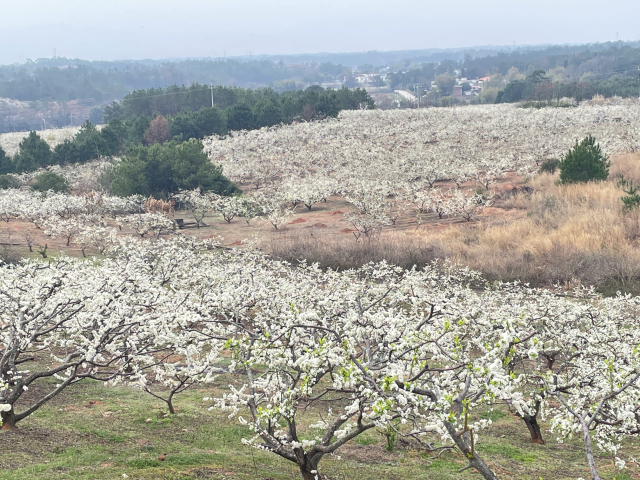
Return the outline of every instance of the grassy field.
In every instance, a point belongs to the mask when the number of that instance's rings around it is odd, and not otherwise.
[[[70,388],[20,424],[16,431],[0,432],[0,479],[114,479],[118,478],[145,479],[239,479],[282,480],[299,478],[296,466],[271,454],[243,446],[240,439],[252,436],[249,430],[217,411],[209,411],[202,397],[220,394],[231,378],[220,378],[210,389],[190,390],[177,398],[177,415],[167,415],[165,406],[146,394],[127,386],[106,387],[96,382],[82,383]],[[530,444],[524,424],[505,409],[499,408],[482,415],[493,420],[493,425],[480,435],[480,452],[499,478],[540,480],[588,478],[588,471],[580,444],[574,441],[559,444],[550,434],[545,432],[547,444]],[[438,457],[404,441],[397,441],[392,452],[385,450],[385,440],[380,432],[370,431],[343,447],[336,457],[325,457],[319,465],[328,480],[461,479],[481,478],[471,471],[457,472],[466,463],[461,455],[447,452]],[[616,474],[611,456],[601,455],[597,459],[603,478],[622,480],[640,478],[640,469],[633,466],[625,472]],[[640,453],[640,442],[624,446],[624,453],[636,456]]]

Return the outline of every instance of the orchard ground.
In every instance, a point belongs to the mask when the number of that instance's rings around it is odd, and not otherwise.
[[[259,218],[253,218],[248,225],[243,218],[236,217],[229,223],[223,220],[221,216],[211,215],[205,218],[206,225],[195,229],[195,224],[184,229],[182,233],[201,239],[219,239],[224,247],[241,247],[245,241],[255,241],[260,249],[267,252],[277,249],[277,245],[309,237],[345,240],[351,243],[357,243],[354,235],[356,231],[348,222],[344,214],[354,210],[353,206],[339,195],[332,195],[326,201],[314,204],[311,210],[302,205],[298,205],[294,214],[285,225],[277,230],[269,223]],[[22,219],[13,219],[0,225],[0,242],[5,246],[14,248],[21,255],[27,257],[39,257],[37,246],[48,245],[48,256],[62,251],[71,256],[81,256],[81,251],[73,242],[67,247],[65,238],[51,238],[31,223]],[[425,215],[424,223],[416,225],[416,212],[414,208],[398,219],[395,225],[389,225],[384,228],[384,233],[402,233],[410,237],[420,237],[427,233],[437,232],[452,226],[461,226],[467,222],[459,217],[439,219],[435,214]],[[489,207],[475,219],[516,218],[525,215],[525,212],[513,211],[498,207]],[[509,191],[520,188],[523,183],[523,178],[511,173],[494,187],[495,191]],[[194,221],[189,212],[175,211],[174,218],[183,219],[186,224]],[[33,239],[33,252],[29,252],[24,235],[29,233]],[[436,185],[444,190],[455,187],[453,183],[443,182]],[[462,185],[463,190],[473,190],[477,188],[473,181]],[[124,228],[120,233],[126,235],[136,235],[133,231]],[[86,255],[98,254],[98,252],[87,249]],[[243,190],[250,190],[251,186],[242,186]]]
[[[242,445],[241,439],[253,436],[248,428],[216,411],[209,411],[202,397],[222,394],[228,384],[242,380],[222,375],[210,388],[189,390],[177,397],[175,415],[167,415],[165,407],[143,392],[127,387],[106,387],[96,382],[83,382],[65,391],[20,424],[16,431],[0,432],[0,479],[114,479],[118,478],[187,480],[196,479],[283,480],[300,478],[295,465],[274,455]],[[556,442],[554,437],[546,432],[546,445],[532,444],[523,422],[502,407],[480,414],[493,421],[492,426],[481,434],[480,452],[499,478],[557,480],[589,477],[580,441]],[[414,445],[397,439],[393,451],[388,451],[383,433],[372,429],[338,450],[338,457],[323,458],[323,470],[328,480],[472,479],[481,477],[472,471],[457,473],[467,463],[462,455],[447,451],[437,457]],[[604,478],[622,480],[640,478],[640,467],[632,465],[622,474],[614,469],[612,456],[601,455],[596,458]],[[640,444],[626,445],[625,451],[634,456],[640,454]]]

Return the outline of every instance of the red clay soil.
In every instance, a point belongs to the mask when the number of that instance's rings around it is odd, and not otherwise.
[[[249,225],[239,217],[228,223],[217,217],[205,218],[207,225],[200,228],[191,228],[183,230],[185,234],[200,239],[221,239],[224,246],[238,246],[246,239],[257,239],[261,247],[302,235],[310,235],[316,229],[323,229],[323,235],[351,235],[354,230],[346,219],[344,213],[353,211],[353,206],[340,196],[335,195],[330,197],[326,201],[315,204],[310,211],[305,206],[298,206],[292,220],[285,226],[277,230],[269,223],[259,218],[253,219]],[[23,255],[39,257],[37,245],[48,244],[48,253],[63,251],[72,256],[81,256],[81,250],[72,243],[68,248],[64,238],[53,239],[30,223],[19,219],[15,219],[0,226],[0,243],[6,246],[11,245]],[[454,225],[466,223],[462,218],[440,219],[434,214],[426,215],[421,225],[416,228],[415,217],[415,209],[397,220],[395,225],[385,226],[384,231],[422,230],[435,232]],[[525,212],[515,209],[500,208],[500,202],[496,201],[493,206],[487,208],[472,221],[484,221],[514,219],[523,216]],[[500,193],[521,188],[523,179],[515,174],[509,174],[497,184],[492,185],[492,192]],[[25,234],[29,234],[33,239],[33,253],[28,252]],[[182,218],[186,221],[192,221],[188,212],[176,212],[175,218]],[[436,186],[444,190],[456,187],[451,183],[444,182]],[[462,186],[464,190],[473,190],[478,187],[471,182]],[[135,235],[133,231],[124,229],[118,233],[122,235]],[[87,255],[95,255],[99,252],[87,249]]]

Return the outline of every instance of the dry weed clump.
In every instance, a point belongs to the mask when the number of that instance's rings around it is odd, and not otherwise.
[[[385,260],[390,263],[409,269],[414,266],[421,267],[429,264],[437,258],[442,258],[443,254],[421,237],[403,232],[388,232],[368,237],[364,237],[357,242],[352,236],[330,235],[305,235],[293,236],[273,242],[270,246],[270,253],[275,256],[291,262],[301,261],[305,260],[309,263],[317,263],[325,268],[340,269],[357,268],[369,262],[379,262]]]
[[[623,176],[625,179],[630,180],[637,184],[640,183],[640,158],[638,154],[630,153],[618,155],[613,158],[609,173],[610,179],[617,179]]]
[[[622,290],[640,293],[640,211],[623,211],[620,198],[625,193],[616,185],[620,175],[640,183],[640,154],[627,154],[613,157],[609,181],[594,183],[557,185],[558,175],[542,174],[531,179],[526,185],[531,188],[495,202],[497,208],[524,211],[520,218],[486,216],[471,224],[454,224],[443,230],[436,230],[426,225],[424,229],[400,232],[385,232],[364,242],[356,242],[348,238],[322,237],[297,237],[272,245],[272,253],[289,260],[303,259],[333,268],[352,268],[371,261],[385,260],[404,267],[421,266],[436,258],[447,258],[481,271],[489,280],[520,281],[542,286],[552,284],[593,285],[606,291]]]

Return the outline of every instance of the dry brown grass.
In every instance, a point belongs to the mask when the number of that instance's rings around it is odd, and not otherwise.
[[[386,260],[404,267],[421,266],[435,258],[449,258],[483,272],[489,280],[519,280],[538,285],[563,283],[593,285],[605,291],[625,290],[638,293],[640,289],[640,211],[624,212],[620,198],[624,194],[616,184],[620,175],[640,183],[640,154],[627,154],[612,158],[610,181],[570,185],[556,185],[558,175],[541,174],[531,179],[526,185],[534,190],[530,193],[522,192],[497,202],[495,206],[503,210],[523,210],[521,217],[505,216],[482,217],[469,224],[455,224],[443,229],[430,228],[383,233],[377,237],[359,242],[347,238],[319,237],[298,237],[272,246],[273,253],[287,259],[304,259],[329,267],[356,267],[368,261]]]
[[[624,178],[634,181],[636,183],[640,183],[640,163],[638,153],[629,153],[626,154],[615,156],[612,160],[610,171],[610,178],[618,178],[624,175]]]
[[[379,262],[385,260],[390,263],[401,266],[408,269],[415,265],[419,267],[425,266],[437,258],[444,256],[436,248],[421,237],[404,232],[396,232],[392,231],[356,241],[352,236],[342,236],[315,234],[314,235],[304,234],[272,242],[270,246],[270,253],[275,256],[293,262],[305,260],[309,263],[318,263],[325,268],[340,269],[356,268],[369,262]]]

